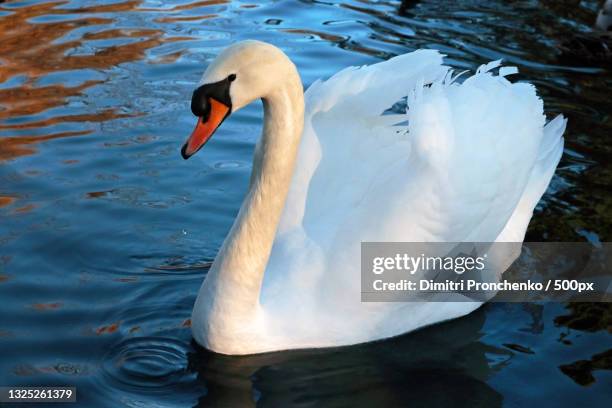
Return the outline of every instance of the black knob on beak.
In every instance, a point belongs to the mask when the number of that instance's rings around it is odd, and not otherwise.
[[[205,123],[208,120],[211,108],[210,101],[211,98],[222,103],[231,109],[232,105],[230,95],[230,85],[236,78],[236,74],[231,74],[230,76],[223,80],[213,83],[205,84],[197,88],[193,93],[191,103],[191,109],[194,115],[202,118]]]
[[[207,120],[210,113],[210,103],[207,96],[202,92],[198,92],[202,89],[200,88],[193,92],[191,104],[191,109],[193,114],[198,117],[202,118],[204,122]]]

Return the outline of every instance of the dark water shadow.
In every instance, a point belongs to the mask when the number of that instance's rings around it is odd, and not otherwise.
[[[349,401],[351,407],[369,407],[424,406],[494,407],[502,405],[503,397],[485,382],[498,367],[489,361],[487,355],[510,356],[511,352],[486,345],[479,340],[486,313],[478,311],[466,318],[442,324],[389,340],[342,348],[280,352],[249,356],[226,356],[210,352],[198,346],[188,356],[190,369],[196,372],[207,388],[207,394],[199,399],[198,407],[247,407],[256,405],[260,407],[342,407]]]

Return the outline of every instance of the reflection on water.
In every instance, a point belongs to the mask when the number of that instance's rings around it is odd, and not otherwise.
[[[490,304],[468,317],[385,342],[340,349],[276,353],[251,357],[225,357],[197,348],[191,340],[189,315],[195,294],[238,209],[248,181],[252,150],[260,130],[261,106],[250,106],[234,115],[196,161],[182,162],[179,147],[194,123],[188,106],[190,95],[208,61],[230,42],[253,37],[281,46],[298,65],[305,85],[347,66],[370,63],[419,48],[437,48],[447,55],[447,62],[460,69],[472,69],[486,61],[501,58],[519,67],[522,78],[536,83],[551,116],[562,111],[570,118],[565,153],[559,170],[530,227],[528,240],[609,241],[612,235],[610,135],[612,130],[609,61],[594,60],[571,45],[593,35],[598,2],[420,1],[331,0],[323,1],[72,0],[0,2],[0,348],[0,385],[77,385],[80,406],[348,406],[413,406],[582,405],[601,405],[612,398],[610,363],[610,308],[606,305],[589,306]]]
[[[183,40],[187,37],[167,36],[161,29],[107,28],[117,24],[117,19],[107,13],[132,12],[142,3],[137,1],[75,8],[67,10],[61,8],[66,2],[60,1],[3,9],[8,13],[0,19],[0,32],[2,36],[2,46],[0,50],[0,82],[18,82],[17,86],[0,89],[0,100],[2,104],[0,111],[0,120],[7,120],[0,126],[0,130],[17,129],[37,129],[64,123],[75,123],[102,122],[129,116],[119,106],[88,111],[84,106],[76,106],[72,111],[85,113],[46,116],[38,120],[32,116],[69,104],[69,98],[81,96],[90,87],[104,83],[99,77],[99,73],[124,63],[143,59],[147,50],[168,42]],[[84,130],[32,136],[6,137],[0,143],[0,161],[34,153],[33,145],[50,139],[89,135],[92,130]],[[28,114],[32,120],[24,120]]]
[[[206,384],[208,391],[199,401],[200,406],[226,406],[247,407],[256,405],[266,407],[299,406],[346,406],[347,398],[351,398],[350,406],[361,407],[384,406],[442,406],[489,407],[501,406],[502,395],[486,384],[486,380],[498,370],[501,363],[512,358],[512,352],[479,343],[479,331],[485,318],[484,313],[479,312],[466,319],[445,324],[434,330],[430,329],[388,341],[328,350],[311,350],[274,353],[245,357],[233,357],[214,354],[199,348],[189,356],[190,366]],[[493,363],[486,355],[496,356]]]

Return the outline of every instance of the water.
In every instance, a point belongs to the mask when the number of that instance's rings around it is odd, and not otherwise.
[[[305,86],[350,65],[366,64],[423,47],[438,49],[448,55],[447,62],[458,69],[471,69],[499,57],[520,68],[520,78],[536,82],[550,116],[563,111],[569,118],[565,156],[529,230],[527,240],[608,242],[612,237],[612,202],[608,191],[612,175],[610,72],[603,64],[561,55],[559,45],[590,32],[598,2],[518,1],[456,1],[302,1],[80,1],[17,1],[0,3],[0,385],[75,385],[81,407],[298,406],[510,406],[601,406],[612,401],[611,357],[592,357],[610,350],[612,309],[607,306],[489,304],[470,316],[388,341],[342,349],[280,353],[249,357],[225,357],[204,351],[191,342],[189,314],[198,288],[237,211],[247,185],[252,151],[261,127],[261,106],[256,104],[234,114],[200,154],[185,163],[178,150],[195,123],[189,109],[190,95],[208,61],[229,43],[250,37],[280,45],[298,65]]]

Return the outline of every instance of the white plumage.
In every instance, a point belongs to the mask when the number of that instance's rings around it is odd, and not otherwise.
[[[194,336],[203,346],[226,354],[244,354],[286,349],[346,345],[394,336],[428,325],[467,314],[481,305],[473,302],[441,303],[361,303],[360,298],[360,242],[365,241],[451,242],[522,242],[534,208],[546,189],[562,154],[565,120],[560,115],[545,126],[544,105],[531,84],[510,82],[506,77],[517,69],[503,66],[496,75],[491,72],[500,66],[499,60],[480,67],[476,74],[457,81],[437,51],[421,50],[370,66],[345,69],[326,81],[317,81],[305,92],[304,126],[299,139],[281,134],[295,128],[300,120],[299,97],[278,98],[271,92],[242,98],[248,100],[263,97],[267,106],[263,137],[257,147],[251,186],[237,220],[201,290],[193,312]],[[289,62],[276,48],[256,41],[235,45],[204,75],[216,77],[246,69],[242,63],[245,53],[262,53],[284,65]],[[382,114],[405,96],[408,110],[405,114]],[[256,231],[276,219],[256,214],[277,212],[278,227],[267,233]],[[277,174],[289,172],[286,201],[282,202],[282,176]],[[283,150],[282,144],[296,144],[297,152]],[[251,297],[255,289],[260,285],[262,291]],[[277,188],[281,197],[271,198]],[[294,167],[290,155],[296,154]]]

